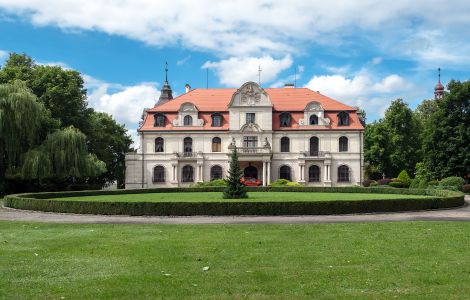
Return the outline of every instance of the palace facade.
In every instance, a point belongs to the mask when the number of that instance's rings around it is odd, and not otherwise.
[[[143,120],[138,131],[140,136],[141,148],[138,152],[126,154],[126,188],[179,187],[226,177],[232,149],[237,148],[240,164],[246,178],[258,178],[265,186],[282,177],[309,186],[333,186],[360,185],[363,179],[363,136],[364,128],[360,121],[357,109],[306,88],[295,88],[291,85],[281,88],[263,88],[253,82],[247,82],[239,88],[191,89],[187,84],[185,93],[173,99],[171,89],[166,79],[159,101],[153,108],[144,110]]]

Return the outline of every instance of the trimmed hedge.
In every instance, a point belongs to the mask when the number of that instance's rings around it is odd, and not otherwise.
[[[224,187],[214,187],[210,188],[167,188],[128,190],[105,191],[63,192],[10,195],[5,197],[4,205],[11,208],[66,213],[115,215],[144,215],[167,216],[218,215],[318,215],[401,211],[445,208],[456,207],[464,205],[464,198],[463,193],[443,190],[396,189],[389,188],[338,187],[256,187],[248,188],[249,191],[296,192],[330,192],[353,193],[376,193],[422,195],[433,196],[429,198],[417,198],[382,200],[346,201],[314,201],[278,202],[224,202],[221,198],[221,202],[116,202],[82,201],[66,201],[54,200],[50,198],[104,195],[173,192],[222,192]]]

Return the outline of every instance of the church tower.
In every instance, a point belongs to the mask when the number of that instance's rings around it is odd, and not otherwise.
[[[442,69],[438,68],[438,82],[435,87],[434,90],[435,99],[437,100],[442,99],[444,93],[445,87],[442,85],[441,80],[441,70]]]
[[[157,105],[160,105],[173,99],[172,92],[172,90],[168,82],[168,65],[166,61],[165,66],[165,81],[163,87],[162,87],[160,96]]]

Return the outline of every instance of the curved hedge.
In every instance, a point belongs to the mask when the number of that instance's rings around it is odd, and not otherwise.
[[[224,187],[215,187],[211,188],[169,188],[126,190],[104,191],[58,192],[10,195],[5,197],[4,206],[19,209],[66,213],[117,215],[140,215],[169,216],[222,215],[318,215],[401,211],[435,209],[456,207],[464,205],[464,195],[460,192],[441,190],[347,187],[265,187],[249,188],[250,191],[295,192],[373,193],[420,195],[432,196],[428,198],[417,198],[352,201],[305,201],[283,202],[224,202],[222,198],[220,202],[132,202],[68,201],[53,200],[52,198],[125,194],[183,192],[222,192]]]

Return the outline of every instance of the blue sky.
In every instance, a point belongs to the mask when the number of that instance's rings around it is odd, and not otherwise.
[[[392,3],[367,0],[356,3],[344,0],[316,1],[213,1],[209,0],[191,1],[180,0],[164,1],[119,1],[115,6],[106,1],[0,0],[0,66],[11,51],[26,53],[42,64],[57,64],[80,71],[84,75],[89,97],[89,105],[98,110],[108,112],[127,127],[133,138],[143,108],[153,106],[164,78],[164,61],[169,63],[169,81],[176,95],[184,93],[184,85],[188,83],[194,88],[206,86],[206,68],[209,68],[209,87],[237,87],[247,80],[257,81],[257,68],[261,64],[261,82],[264,87],[280,87],[294,81],[294,73],[297,68],[297,86],[305,86],[351,105],[365,108],[369,121],[380,118],[391,100],[402,98],[413,108],[424,99],[433,98],[433,88],[437,80],[437,68],[442,67],[442,80],[445,84],[449,79],[466,80],[470,77],[470,24],[470,2],[448,0],[444,6],[441,1],[411,1],[397,0]]]

